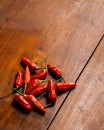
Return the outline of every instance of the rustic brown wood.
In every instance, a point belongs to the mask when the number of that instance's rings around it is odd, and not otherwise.
[[[104,17],[104,12],[103,14],[104,6],[104,0],[91,0],[93,1],[87,0],[81,0],[77,1],[71,0],[63,1],[65,0],[42,0],[38,1],[30,0],[29,1],[25,0],[17,0],[14,2],[13,0],[5,1],[2,0],[0,3],[0,96],[6,93],[10,92],[10,88],[8,84],[8,80],[13,84],[15,76],[17,69],[20,69],[23,73],[23,69],[20,63],[21,57],[25,56],[33,61],[40,63],[43,61],[41,57],[43,56],[47,58],[47,61],[52,63],[56,65],[60,65],[61,69],[65,72],[65,79],[68,81],[75,81],[89,58],[94,49],[98,43],[104,31],[104,23],[103,25]],[[25,114],[12,104],[13,100],[13,95],[7,98],[0,100],[0,129],[10,130],[8,129],[17,130],[22,130],[26,129],[27,130],[33,129],[43,130],[47,128],[52,120],[67,94],[66,93],[59,96],[55,106],[47,109],[47,113],[43,116],[38,113],[33,111],[29,114]],[[42,104],[46,104],[45,100],[41,100]]]
[[[54,121],[50,127],[49,130],[55,130],[59,129],[66,130],[103,130],[104,128],[104,68],[104,50],[104,37],[103,39],[93,56],[86,67],[83,73],[79,79],[77,83],[78,84],[76,90],[74,91],[69,95],[60,111],[57,115]]]

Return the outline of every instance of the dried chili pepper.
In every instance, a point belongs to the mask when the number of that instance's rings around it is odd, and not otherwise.
[[[40,86],[33,90],[30,94],[33,95],[38,96],[46,92],[47,92],[47,84],[44,84]]]
[[[25,111],[31,111],[32,109],[32,107],[29,103],[24,97],[24,96],[18,93],[16,93],[14,97],[14,101],[20,105]]]
[[[76,87],[76,83],[66,82],[57,82],[59,83],[55,83],[55,86],[56,92],[60,93],[64,92],[68,90],[74,89]]]
[[[47,70],[45,69],[40,70],[37,74],[36,74],[32,76],[31,75],[31,80],[35,79],[39,79],[42,80],[46,78],[47,74]]]
[[[23,80],[22,79],[22,75],[20,71],[18,69],[17,73],[14,85],[17,89],[18,88],[22,87]]]
[[[25,94],[29,94],[36,88],[40,86],[40,84],[42,81],[37,79],[33,79],[35,80],[30,81],[26,87],[25,92]]]
[[[46,110],[42,104],[32,95],[28,95],[25,97],[26,99],[31,105],[32,106],[37,109],[44,114],[45,112],[46,114]]]
[[[57,97],[55,87],[52,80],[50,78],[48,81],[48,86],[47,84],[48,88],[47,87],[48,91],[47,89],[48,96],[48,101],[53,104],[56,102]]]
[[[47,67],[49,72],[54,78],[58,79],[63,78],[63,74],[62,70],[56,67],[51,64],[47,64]]]

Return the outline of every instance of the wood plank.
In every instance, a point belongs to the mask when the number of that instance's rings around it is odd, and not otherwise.
[[[15,75],[18,68],[23,72],[23,69],[19,63],[20,63],[21,56],[25,56],[33,61],[41,63],[41,56],[46,57],[47,61],[52,63],[56,65],[60,65],[65,74],[65,79],[68,81],[75,81],[92,52],[96,46],[102,35],[104,31],[104,25],[103,23],[104,19],[103,8],[104,1],[92,0],[93,1],[87,0],[88,1],[83,0],[79,0],[78,2],[71,0],[66,1],[60,0],[61,1],[55,0],[54,1],[48,0],[44,0],[36,1],[32,0],[26,1],[16,0],[15,2],[12,0],[7,1],[2,1],[0,4],[0,19],[1,17],[0,26],[0,64],[1,71],[0,69],[0,82],[2,87],[0,87],[0,95],[10,92],[10,87],[7,85],[9,80],[13,85]],[[47,109],[47,113],[43,116],[39,115],[40,114],[33,111],[31,113],[27,114],[24,113],[15,108],[12,104],[13,96],[7,98],[0,101],[1,106],[0,107],[0,129],[10,130],[9,129],[15,130],[18,129],[20,130],[25,129],[27,130],[34,129],[42,130],[47,128],[67,94],[66,93],[59,96],[57,102],[54,107]],[[41,100],[42,104],[46,103],[45,101]]]
[[[91,59],[84,71],[79,79],[77,83],[78,85],[75,91],[74,91],[69,95],[61,109],[57,115],[55,119],[49,129],[50,130],[55,130],[59,129],[66,130],[72,129],[71,130],[94,130],[103,130],[104,128],[104,68],[104,59],[104,37],[98,48]],[[58,126],[57,124],[58,121]],[[60,119],[61,117],[61,121]]]

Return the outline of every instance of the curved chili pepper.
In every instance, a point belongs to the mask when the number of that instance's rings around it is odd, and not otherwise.
[[[41,81],[37,79],[33,79],[35,80],[30,81],[26,87],[25,92],[25,94],[29,94],[36,88],[40,86]]]
[[[50,78],[48,81],[48,101],[53,104],[56,102],[57,97],[55,87],[52,80]]]
[[[14,85],[17,89],[18,88],[22,87],[22,81],[23,83],[22,76],[22,75],[20,71],[18,69],[17,73]]]
[[[39,79],[42,80],[46,78],[47,74],[47,70],[45,69],[40,70],[37,74],[36,74],[32,76],[31,75],[31,80],[35,79]]]
[[[53,66],[52,64],[47,64],[47,67],[50,73],[54,78],[58,79],[62,77],[63,71],[62,73],[61,69],[58,68]]]
[[[56,92],[60,93],[68,90],[74,89],[76,87],[76,83],[66,82],[58,82],[60,83],[55,83],[55,86]]]
[[[42,94],[47,91],[47,84],[44,84],[40,86],[33,90],[30,94],[33,95],[37,96]]]
[[[26,99],[31,105],[32,106],[37,109],[44,114],[45,112],[46,114],[46,110],[42,104],[32,95],[28,95],[25,97]]]
[[[24,97],[23,95],[17,93],[16,95],[15,93],[14,100],[15,101],[26,111],[31,111],[32,109],[32,107],[29,103]]]
[[[35,71],[38,67],[35,63],[32,62],[28,59],[24,57],[21,58],[22,63],[26,66],[28,66],[31,71]]]

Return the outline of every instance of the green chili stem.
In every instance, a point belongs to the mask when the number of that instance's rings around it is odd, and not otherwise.
[[[62,74],[62,77],[61,77],[64,82],[66,82]]]
[[[23,88],[23,93],[25,94],[26,89],[27,85],[27,83],[24,83]]]
[[[18,93],[22,95],[24,94],[20,92],[15,88],[12,89],[14,90]]]
[[[52,68],[54,67],[49,67],[45,66],[47,67],[37,67],[36,70],[45,69]],[[57,65],[56,67],[58,67]]]
[[[54,82],[58,82],[61,81],[62,77],[58,79],[53,79]]]
[[[46,108],[50,107],[54,104],[50,103],[45,106],[43,107]]]
[[[36,70],[45,69],[47,67],[37,67]]]
[[[24,96],[24,97],[28,96],[25,94],[20,92],[15,88],[13,88],[16,92]]]
[[[42,97],[48,93],[46,92],[45,92],[36,98],[38,99],[38,100]]]
[[[40,83],[47,82],[47,80],[39,80]]]

